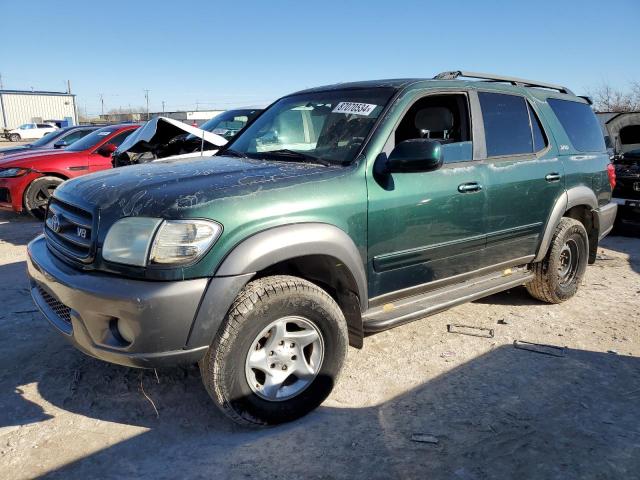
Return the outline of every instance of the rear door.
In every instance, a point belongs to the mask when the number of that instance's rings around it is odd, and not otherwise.
[[[520,261],[524,263],[530,261],[535,253],[546,223],[555,202],[564,191],[564,175],[563,166],[539,111],[538,101],[522,95],[491,91],[477,91],[482,114],[486,149],[488,215],[487,220],[487,242],[484,254],[487,262],[491,264]]]

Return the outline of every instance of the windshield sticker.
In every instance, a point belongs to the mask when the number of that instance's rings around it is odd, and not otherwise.
[[[332,113],[340,113],[362,115],[367,116],[373,112],[377,105],[363,103],[345,102],[341,102],[333,109]]]
[[[111,133],[113,132],[98,132],[98,135],[101,136],[105,136],[110,134]]]

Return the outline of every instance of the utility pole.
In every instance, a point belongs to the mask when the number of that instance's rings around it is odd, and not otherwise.
[[[100,98],[101,106],[101,115],[104,115],[104,96],[101,92],[101,94],[99,94]]]
[[[71,94],[71,87],[70,80],[67,80],[67,93],[70,94]]]
[[[149,119],[149,91],[151,90],[145,89],[146,108],[146,116],[147,122]]]
[[[4,89],[2,78],[2,74],[0,74],[0,90]]]
[[[164,115],[165,111],[165,102],[163,99],[162,104],[162,112]]]

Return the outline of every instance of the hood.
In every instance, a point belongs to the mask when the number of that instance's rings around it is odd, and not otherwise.
[[[35,164],[38,160],[45,159],[50,159],[54,157],[76,153],[77,154],[79,152],[65,152],[64,150],[56,149],[48,149],[34,150],[28,149],[23,152],[18,152],[3,156],[0,157],[0,168],[7,168],[17,166],[28,167]]]
[[[218,199],[251,195],[261,191],[320,180],[341,175],[345,167],[329,167],[306,163],[257,160],[221,156],[176,160],[172,159],[108,170],[80,177],[66,182],[55,191],[55,197],[92,210],[99,209],[103,218],[117,219],[126,216],[149,216],[171,218],[179,218],[197,215],[197,210]]]
[[[27,151],[31,151],[31,147],[23,146],[16,146],[14,147],[10,147],[0,148],[0,159],[1,159],[6,156],[11,155],[18,153],[22,153]]]
[[[179,147],[170,143],[189,134],[204,140],[205,150],[217,149],[227,143],[226,139],[221,136],[167,117],[156,117],[150,120],[124,141],[113,155],[117,166],[138,163],[181,153],[191,153],[179,151]],[[152,155],[144,155],[149,153]]]

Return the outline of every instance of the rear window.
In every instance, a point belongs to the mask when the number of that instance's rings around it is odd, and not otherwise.
[[[488,157],[534,153],[534,148],[528,106],[524,98],[520,96],[482,92],[478,92],[484,123],[487,153]]]
[[[548,102],[568,136],[571,143],[576,151],[587,152],[597,151],[600,152],[606,149],[601,128],[597,119],[591,108],[588,104],[552,98],[549,98]]]

